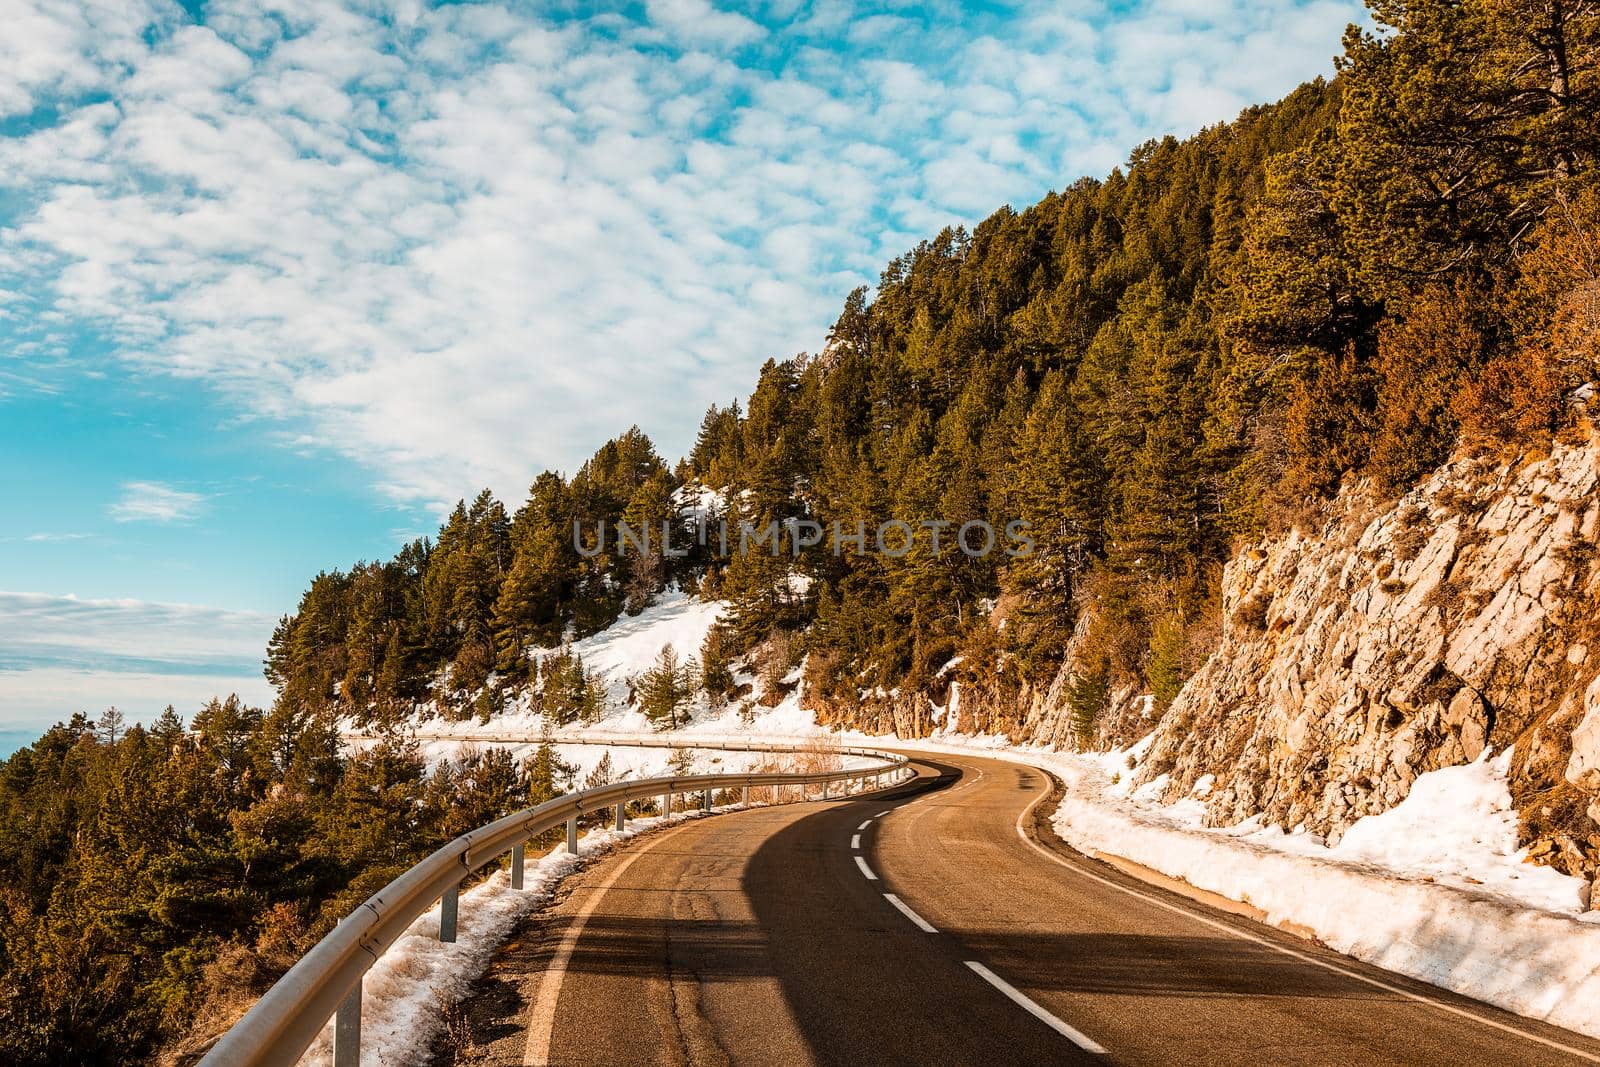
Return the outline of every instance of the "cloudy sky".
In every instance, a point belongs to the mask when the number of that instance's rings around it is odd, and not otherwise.
[[[439,506],[486,485],[514,502],[541,468],[571,469],[609,435],[638,423],[670,458],[682,454],[706,405],[746,394],[763,359],[816,348],[846,293],[921,238],[1114,167],[1142,139],[1195,130],[1329,70],[1342,28],[1361,13],[1349,0],[1118,0],[1114,3],[875,4],[788,0],[737,8],[693,0],[595,5],[312,0],[0,0],[0,451],[0,664],[0,725],[46,721],[115,702],[136,718],[172,700],[184,711],[219,688],[268,698],[256,661],[272,622],[318,569],[383,555],[435,523]]]

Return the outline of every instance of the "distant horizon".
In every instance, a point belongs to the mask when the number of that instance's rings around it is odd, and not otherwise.
[[[0,727],[0,760],[8,759],[16,752],[31,745],[42,736],[51,726],[47,725],[38,727]]]

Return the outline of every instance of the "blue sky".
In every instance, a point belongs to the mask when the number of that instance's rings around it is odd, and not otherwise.
[[[248,0],[20,0],[0,42],[0,494],[0,726],[37,724],[114,703],[141,718],[170,701],[186,712],[217,690],[269,699],[257,662],[271,626],[317,570],[384,555],[435,524],[441,507],[486,485],[515,503],[539,469],[571,469],[608,436],[638,423],[670,458],[682,454],[707,404],[745,395],[762,360],[816,348],[845,294],[919,239],[1111,168],[1144,138],[1196,130],[1324,72],[1359,4],[1334,0],[1155,0],[1112,3],[881,4],[788,0],[737,8],[690,0],[588,6]]]

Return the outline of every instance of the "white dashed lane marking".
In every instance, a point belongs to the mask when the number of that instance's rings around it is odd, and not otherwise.
[[[884,893],[885,899],[904,915],[924,933],[938,933],[937,929],[892,893]]]
[[[979,962],[968,960],[966,965],[1016,1004],[1084,1050],[1094,1054],[1105,1055],[1106,1049],[1052,1014]]]

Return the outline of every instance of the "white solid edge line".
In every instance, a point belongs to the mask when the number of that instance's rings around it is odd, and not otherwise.
[[[860,850],[861,846],[861,835],[859,832],[852,835],[850,847],[854,850]]]
[[[1049,796],[1052,789],[1048,788],[1018,816],[1014,829],[1026,845],[1050,861],[1077,874],[1136,898],[1217,930],[1385,991],[1545,1046],[1593,1063],[1600,1063],[1600,1057],[1554,1040],[1482,1016],[1474,1012],[1411,991],[1359,972],[1296,950],[1123,885],[1061,858],[1034,841],[1025,831],[1025,821],[1034,808]]]
[[[869,819],[862,822],[858,827],[858,831],[866,831],[870,826],[873,819]]]
[[[968,960],[966,965],[1019,1006],[1084,1050],[1093,1054],[1106,1055],[1108,1050],[1046,1010],[1030,998],[1001,978],[978,961]]]
[[[884,898],[923,932],[933,934],[938,932],[936,928],[892,893],[884,893]]]
[[[865,861],[860,855],[856,855],[854,858],[857,865],[865,877],[869,880],[878,880],[878,876],[872,871]]]

